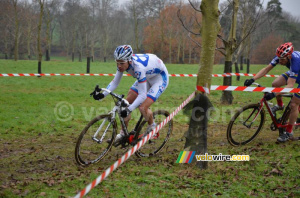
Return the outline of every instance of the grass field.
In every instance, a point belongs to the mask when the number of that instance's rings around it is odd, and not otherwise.
[[[125,152],[115,147],[108,156],[97,164],[84,169],[77,167],[74,158],[74,150],[77,137],[87,122],[98,114],[107,112],[113,105],[109,97],[99,103],[88,96],[97,83],[101,87],[106,87],[113,77],[73,76],[54,76],[50,77],[0,77],[0,118],[1,122],[0,135],[0,197],[71,197],[81,190],[120,157],[117,153]],[[246,104],[258,102],[262,93],[234,92],[234,101],[232,105],[224,105],[220,103],[221,91],[212,91],[209,97],[217,111],[212,114],[208,130],[208,148],[209,154],[214,155],[221,153],[225,155],[243,154],[250,155],[250,162],[210,162],[208,170],[198,170],[194,164],[179,164],[175,163],[179,154],[183,150],[185,141],[184,134],[188,128],[188,119],[181,111],[174,119],[174,131],[168,144],[159,155],[149,158],[138,159],[135,155],[114,172],[103,182],[92,190],[87,196],[92,197],[195,197],[203,196],[242,197],[248,196],[269,197],[300,197],[300,189],[299,142],[290,142],[283,144],[274,144],[278,134],[269,129],[270,121],[266,122],[262,132],[251,144],[237,148],[230,146],[226,139],[226,128],[232,112],[237,108]],[[153,109],[163,108],[171,111],[178,107],[195,89],[196,78],[186,77],[170,77],[170,84],[166,91],[154,105]],[[67,62],[59,60],[54,60],[50,62],[43,62],[42,73],[85,73],[86,67],[84,62]],[[0,73],[37,73],[37,61],[20,61],[0,60]],[[94,62],[91,66],[91,73],[115,73],[116,68],[113,62],[106,63]],[[197,73],[198,65],[167,65],[170,74],[177,73]],[[123,77],[122,82],[115,92],[126,95],[129,87],[135,80],[130,77]],[[270,88],[273,78],[262,78],[258,82]],[[257,73],[264,65],[252,65],[249,73]],[[223,74],[223,66],[217,64],[214,68],[214,74]],[[271,74],[282,74],[286,69],[278,65]],[[213,78],[212,85],[221,85],[224,78]],[[233,76],[233,85],[242,85],[246,77],[241,77],[241,81],[237,81]]]

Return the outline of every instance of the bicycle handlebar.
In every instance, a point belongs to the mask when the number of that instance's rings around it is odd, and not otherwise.
[[[289,93],[285,93],[280,96],[287,97],[291,97],[294,95]],[[263,87],[259,84],[254,82],[253,84],[252,82],[252,85],[256,85],[258,87]],[[268,92],[264,92],[264,94],[266,93]]]
[[[108,93],[119,100],[120,102],[121,100],[121,106],[123,107],[127,107],[129,106],[129,102],[125,99],[124,100],[124,95],[119,95],[105,88],[99,88],[99,85],[96,85],[95,90],[90,94],[92,95],[96,93],[97,92],[99,92],[104,91]]]
[[[252,85],[256,85],[258,87],[263,87],[259,84],[254,82],[253,84],[252,82]]]

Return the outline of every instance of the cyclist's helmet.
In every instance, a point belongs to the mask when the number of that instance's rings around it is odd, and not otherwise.
[[[289,43],[285,43],[278,47],[276,51],[276,54],[278,58],[283,58],[288,56],[292,54],[294,50],[293,46],[291,42],[287,42]]]
[[[114,53],[114,56],[115,60],[119,60],[130,61],[132,59],[133,51],[131,46],[129,45],[122,45],[117,47]]]

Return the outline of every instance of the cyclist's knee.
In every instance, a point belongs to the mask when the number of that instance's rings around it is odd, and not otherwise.
[[[139,95],[137,93],[131,90],[129,90],[126,100],[131,104],[132,104],[137,97]]]
[[[272,83],[272,87],[281,87],[282,86],[280,82],[276,81],[273,81]]]
[[[142,114],[146,113],[147,112],[148,112],[149,107],[143,106],[145,105],[140,105],[139,109]]]
[[[286,81],[284,77],[281,76],[279,77],[272,82],[272,87],[280,87],[286,85]]]
[[[290,105],[291,109],[298,108],[300,103],[300,99],[294,96],[291,101]]]
[[[125,118],[124,119],[125,123],[126,122],[130,120],[131,118],[131,114],[130,114]]]

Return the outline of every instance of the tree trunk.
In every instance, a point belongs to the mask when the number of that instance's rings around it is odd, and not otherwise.
[[[30,61],[31,57],[31,47],[30,49],[31,43],[31,20],[29,20],[28,24],[29,22],[27,32],[28,36],[27,41],[27,56]]]
[[[39,0],[40,9],[40,13],[38,27],[38,38],[37,43],[38,47],[37,45],[38,51],[38,73],[42,73],[41,69],[42,61],[42,57],[41,40],[41,29],[43,16],[44,4],[44,0]]]
[[[182,54],[181,63],[184,64],[185,58],[185,47],[184,38],[182,38],[182,43],[183,41],[182,46]]]
[[[243,61],[244,57],[242,56],[240,56],[240,70],[243,70]]]
[[[38,61],[38,73],[41,74],[42,72],[41,68],[42,62],[40,61]]]
[[[76,38],[75,34],[76,36],[75,30],[73,30],[72,35],[72,62],[74,62],[75,54],[75,43]]]
[[[233,99],[232,92],[230,91],[223,91],[222,93],[221,102],[225,104],[232,104]],[[225,64],[224,73],[232,73],[232,61],[225,61]],[[231,86],[232,81],[232,77],[230,76],[228,77],[224,77],[223,80],[223,85],[227,86]]]
[[[235,62],[235,73],[240,73],[239,70],[238,64],[239,63]],[[237,79],[238,82],[240,80],[240,76],[237,76],[236,80]]]
[[[231,27],[229,36],[228,40],[225,44],[225,48],[226,52],[225,61],[224,73],[231,73],[232,71],[232,56],[234,52],[236,49],[236,35],[237,17],[239,5],[239,0],[233,0],[233,11]],[[232,104],[233,99],[232,92],[227,91],[223,91],[222,93],[221,102],[225,104]],[[224,77],[223,81],[223,85],[226,86],[231,86],[232,77]]]
[[[218,6],[219,0],[202,0],[200,8],[203,16],[202,21],[201,36],[202,34],[202,50],[201,52],[199,68],[197,80],[197,86],[205,86],[209,88],[211,84],[212,73],[215,53],[215,49],[217,36],[220,30],[219,17],[219,13]],[[203,110],[206,116],[207,111],[210,106],[210,101],[204,94],[197,91],[196,101],[193,106],[193,113],[191,117],[190,122],[189,129],[186,135],[186,139],[185,150],[190,150],[195,149],[200,155],[207,153],[207,123],[208,119],[205,115],[202,120],[192,119],[194,118],[200,118],[199,116],[203,115]],[[205,169],[208,167],[207,161],[200,161],[196,163],[198,168]],[[202,111],[198,109],[195,108],[203,108]]]
[[[172,48],[171,37],[169,37],[169,62],[171,65],[172,61]]]
[[[251,60],[247,59],[247,73],[250,73],[250,61]]]
[[[191,44],[190,42],[189,49],[189,58],[188,63],[191,64],[192,54],[192,49]]]
[[[72,51],[72,62],[74,62],[75,56],[74,51]]]
[[[181,44],[180,40],[178,40],[178,44],[177,55],[177,63],[180,63],[180,54]]]
[[[87,57],[87,73],[90,73],[90,57]]]
[[[139,53],[140,50],[139,47],[139,43],[138,24],[139,26],[138,21],[137,14],[136,5],[136,1],[135,3],[134,0],[132,5],[133,5],[132,9],[133,7],[133,11],[134,27],[134,33],[135,41],[136,49]]]
[[[82,62],[82,53],[80,51],[78,54],[78,61],[81,62]]]
[[[46,54],[45,61],[50,61],[49,49],[46,49]]]
[[[187,132],[185,136],[186,138],[185,147],[184,145],[185,150],[191,151],[195,151],[197,153],[203,154],[207,153],[207,137],[208,117],[207,112],[212,106],[211,102],[207,96],[201,93],[198,93],[193,101],[193,104],[192,115],[190,119],[188,132]],[[207,161],[201,161],[197,163],[197,165],[200,169],[205,169],[209,166],[208,165]]]
[[[18,4],[17,6],[18,1],[16,0],[13,1],[14,6],[15,20],[15,36],[14,51],[14,60],[17,61],[18,59],[18,55],[19,51],[18,53],[19,45],[19,25],[18,12],[17,7],[18,9]]]

